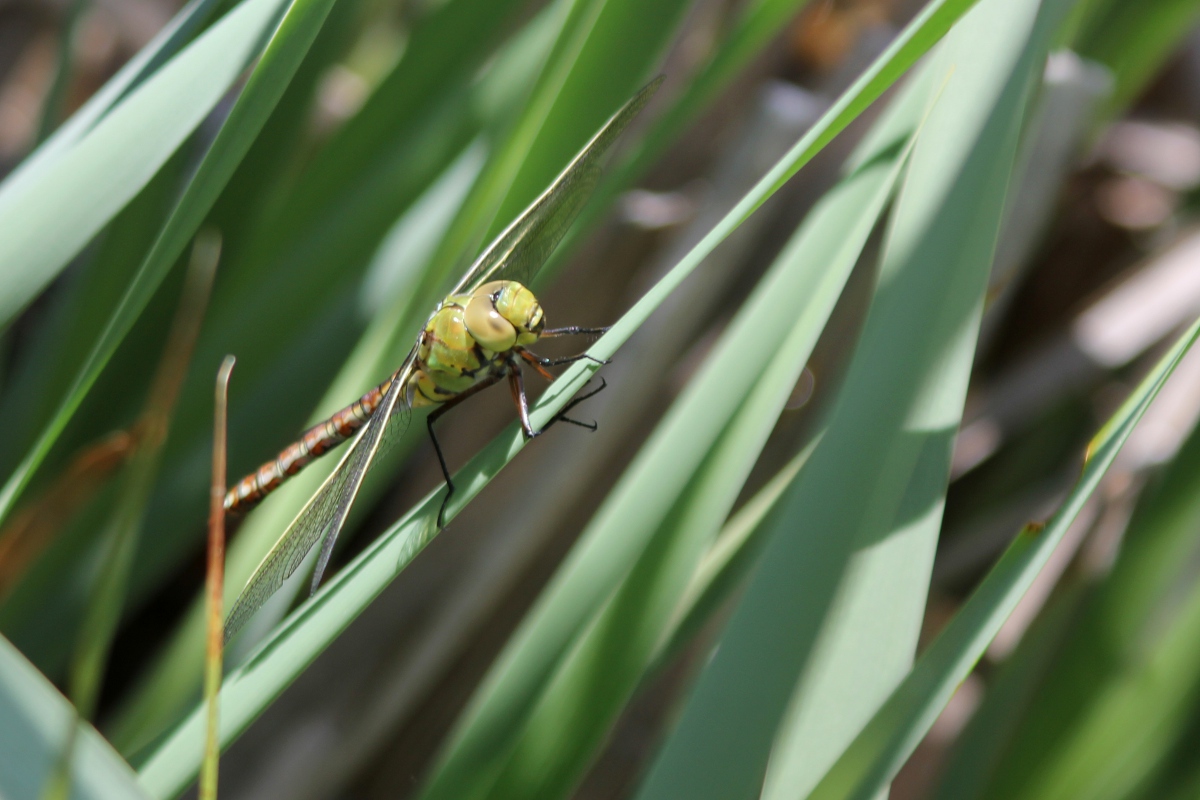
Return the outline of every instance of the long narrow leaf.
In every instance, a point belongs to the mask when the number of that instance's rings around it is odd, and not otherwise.
[[[979,658],[1046,562],[1116,456],[1132,430],[1187,351],[1200,336],[1200,321],[1186,330],[1090,443],[1089,454],[1080,480],[1047,525],[1028,525],[1019,535],[941,635],[919,659],[915,667],[849,747],[810,797],[815,798],[870,798],[898,770]]]
[[[879,287],[835,410],[820,445],[778,510],[755,576],[638,796],[743,797],[760,791],[769,759],[774,771],[770,795],[803,796],[908,667],[919,628],[947,476],[952,437],[961,415],[983,297],[1031,77],[1046,55],[1041,38],[1030,39],[1038,12],[1038,1],[985,0],[957,25],[929,67],[935,104],[916,147],[884,246]],[[783,751],[773,750],[783,724]],[[826,704],[840,698],[836,714]]]
[[[283,0],[246,0],[131,92],[68,146],[61,144],[41,156],[35,154],[32,167],[16,171],[0,188],[0,307],[0,324],[7,324],[151,178],[222,97],[254,57],[285,7]],[[8,492],[0,506],[0,517],[8,507]]]
[[[1172,461],[1142,490],[1111,572],[1098,576],[1081,569],[1065,575],[1044,609],[987,686],[984,701],[955,746],[954,756],[943,778],[939,798],[1034,798],[1087,796],[1100,799],[1164,796],[1176,773],[1172,754],[1187,750],[1194,713],[1192,702],[1200,682],[1200,589],[1193,566],[1200,539],[1200,429],[1195,427]],[[1147,425],[1171,416],[1170,400],[1193,395],[1186,387],[1168,385],[1164,408],[1155,409]],[[1104,502],[1107,487],[1124,483],[1128,464],[1108,477],[1094,501]],[[1198,356],[1193,350],[1180,368],[1184,378]]]
[[[7,176],[5,186],[15,186],[19,181],[30,180],[30,175],[54,162],[61,153],[73,146],[103,117],[185,46],[219,4],[220,0],[190,0],[167,25],[79,108],[45,141]]]
[[[214,439],[206,577],[207,649],[205,660],[204,698],[207,709],[205,753],[201,772],[199,792],[202,800],[217,800],[219,763],[219,692],[223,671],[223,617],[224,566],[226,539],[224,497],[228,482],[226,469],[228,386],[231,373],[236,361],[233,356],[227,356],[218,371],[214,401]]]
[[[78,722],[76,712],[56,688],[5,639],[0,636],[0,795],[11,800],[32,800],[41,796],[43,787],[51,776],[73,725],[79,725],[71,768],[72,797],[85,797],[100,800],[137,800],[148,796],[140,789],[132,770],[87,722]]]
[[[729,33],[709,59],[690,80],[670,106],[652,125],[644,138],[633,150],[632,154],[606,177],[598,188],[593,202],[584,210],[574,235],[584,235],[613,196],[634,183],[662,154],[686,126],[694,121],[733,80],[752,58],[807,4],[808,0],[760,0],[748,4]],[[546,270],[552,275],[562,260],[561,256],[555,256]]]
[[[726,522],[714,543],[698,565],[664,635],[648,677],[670,661],[717,612],[733,593],[744,584],[744,579],[756,562],[766,538],[766,521],[780,499],[791,485],[820,442],[819,432]]]

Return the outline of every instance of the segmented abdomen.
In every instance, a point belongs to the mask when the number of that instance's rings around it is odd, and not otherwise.
[[[242,512],[252,507],[277,488],[287,478],[299,472],[315,458],[348,439],[368,421],[395,379],[394,375],[383,383],[366,393],[361,398],[305,432],[300,439],[286,448],[274,459],[265,463],[252,473],[246,476],[228,491],[224,499],[224,506],[227,512]]]

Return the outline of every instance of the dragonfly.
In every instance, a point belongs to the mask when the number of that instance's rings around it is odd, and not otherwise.
[[[395,372],[356,401],[304,432],[296,441],[228,490],[223,505],[230,514],[244,513],[318,457],[353,437],[341,461],[293,520],[255,570],[229,613],[223,633],[227,642],[300,565],[319,540],[321,544],[309,590],[315,592],[328,565],[335,542],[366,475],[381,450],[406,430],[413,408],[433,407],[425,422],[447,486],[437,518],[438,528],[455,487],[434,430],[434,423],[450,409],[484,389],[507,380],[526,439],[541,435],[531,426],[522,373],[526,365],[548,380],[554,377],[547,368],[592,357],[585,354],[555,359],[537,356],[527,349],[539,340],[557,336],[602,334],[606,328],[548,328],[542,307],[528,287],[575,220],[598,182],[603,156],[657,90],[663,79],[661,75],[634,95],[603,126],[542,193],[482,251],[447,297],[434,309],[405,360]],[[605,387],[578,397],[553,419],[595,429],[594,425],[563,416],[572,406]]]

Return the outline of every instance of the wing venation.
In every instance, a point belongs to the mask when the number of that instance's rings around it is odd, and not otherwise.
[[[609,119],[541,195],[530,204],[480,255],[452,293],[469,293],[480,285],[493,280],[514,280],[527,286],[558,245],[586,203],[598,181],[603,156],[658,89],[664,79],[660,76],[644,87]]]
[[[226,619],[224,633],[227,642],[245,623],[282,585],[296,570],[317,541],[325,538],[313,575],[312,590],[316,589],[332,552],[333,545],[367,473],[378,454],[387,448],[380,446],[398,438],[407,424],[409,412],[404,394],[404,386],[411,372],[414,357],[411,353],[404,365],[395,375],[391,385],[371,418],[355,438],[337,466],[293,520],[284,533],[260,563],[242,591]]]

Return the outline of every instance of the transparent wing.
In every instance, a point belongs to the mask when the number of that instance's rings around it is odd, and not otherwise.
[[[392,383],[374,414],[353,441],[335,469],[299,513],[258,566],[236,601],[225,622],[224,636],[227,642],[244,624],[282,585],[295,571],[316,542],[324,538],[318,561],[313,574],[312,589],[316,588],[327,565],[336,539],[361,486],[364,477],[376,458],[401,436],[412,416],[403,390],[415,362],[415,349],[395,374]]]
[[[631,121],[651,98],[664,79],[660,76],[643,88],[608,120],[604,126],[575,157],[544,192],[493,241],[478,258],[451,294],[469,293],[482,284],[492,280],[513,280],[527,285],[553,252],[587,201],[599,178],[602,157]]]

